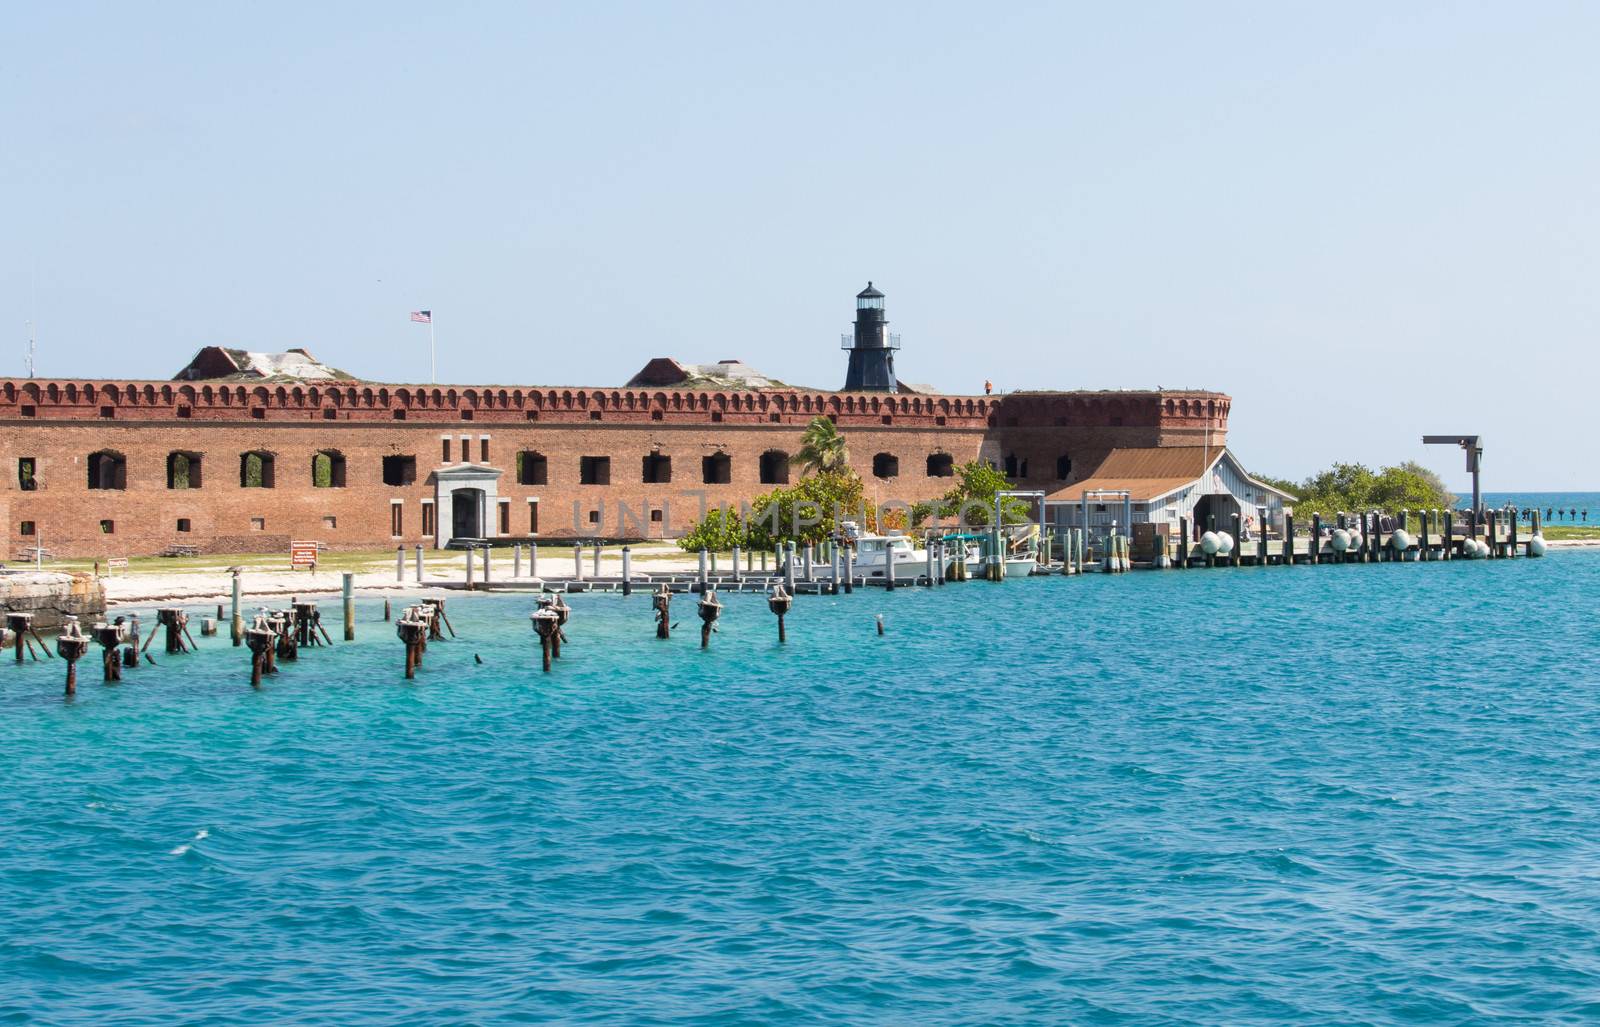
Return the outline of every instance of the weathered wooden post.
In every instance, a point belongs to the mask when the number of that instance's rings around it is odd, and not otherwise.
[[[709,551],[710,570],[710,574],[714,579],[719,575],[718,558],[718,553],[714,550]]]
[[[931,540],[927,540],[924,547],[925,555],[925,572],[928,586],[933,587],[937,582],[936,543]]]
[[[1182,515],[1179,519],[1179,536],[1177,562],[1178,568],[1187,568],[1189,557],[1189,539],[1190,533],[1188,517]]]
[[[1489,557],[1493,559],[1502,557],[1502,552],[1499,545],[1497,512],[1492,509],[1485,510],[1487,536],[1489,540]]]
[[[631,547],[625,544],[621,549],[622,577],[621,591],[625,597],[631,595],[632,588]]]
[[[1419,520],[1419,529],[1418,560],[1422,561],[1431,560],[1429,533],[1430,511],[1425,508],[1418,512]]]
[[[415,545],[414,556],[414,565],[416,582],[420,584],[424,581],[425,576],[424,559],[424,552],[423,545],[419,543]]]
[[[670,611],[671,593],[670,588],[664,583],[660,583],[652,596],[652,607],[656,621],[656,638],[664,640],[670,638]]]
[[[1507,550],[1507,556],[1514,559],[1517,555],[1518,541],[1518,511],[1515,506],[1508,506],[1509,533],[1509,546]]]
[[[698,552],[698,571],[697,575],[699,590],[703,593],[707,590],[709,582],[709,551],[703,546]]]
[[[1241,566],[1241,560],[1243,543],[1242,534],[1242,517],[1240,512],[1236,510],[1231,516],[1230,523],[1234,544],[1230,552],[1228,560],[1229,565],[1236,568]]]
[[[488,586],[491,582],[491,569],[492,547],[491,543],[485,542],[482,546],[481,550],[482,554],[482,579],[485,586]],[[471,554],[469,550],[468,558],[471,559]]]
[[[836,595],[840,593],[841,583],[841,555],[838,547],[830,543],[829,550],[831,585],[832,593]]]
[[[854,546],[847,543],[842,548],[842,553],[844,577],[844,589],[846,594],[853,594],[854,564]]]
[[[1320,561],[1321,541],[1321,520],[1320,513],[1313,513],[1311,535],[1308,548],[1310,558],[1309,562],[1313,565],[1317,565]]]
[[[243,644],[244,628],[241,606],[242,588],[240,571],[236,568],[232,574],[231,621],[231,635],[233,646],[238,647]]]
[[[70,696],[74,695],[76,690],[76,664],[88,651],[90,639],[83,635],[77,617],[69,615],[63,618],[62,632],[57,638],[57,653],[66,663],[65,695]]]
[[[814,564],[814,558],[813,543],[807,542],[803,548],[803,557],[802,564],[803,580],[808,583],[813,582]]]
[[[513,543],[512,547],[513,557],[513,569],[512,576],[513,580],[520,579],[522,575],[521,543]]]
[[[738,583],[743,580],[743,574],[741,558],[741,547],[736,544],[732,547],[731,564],[732,573],[735,582]]]
[[[573,542],[573,549],[574,571],[574,581],[583,581],[583,569],[582,546],[581,542]]]
[[[1208,513],[1206,530],[1214,536],[1216,531],[1216,522],[1215,515]],[[1217,564],[1217,559],[1215,553],[1205,553],[1205,566],[1208,568],[1214,568]]]
[[[396,550],[396,565],[395,570],[397,583],[403,583],[404,577],[404,558],[405,554],[403,545],[397,545]]]
[[[601,575],[601,567],[602,547],[600,542],[596,541],[593,545],[592,558],[593,571],[592,576],[598,579]]]
[[[791,540],[786,543],[786,557],[784,571],[785,586],[792,596],[795,588],[796,569],[796,543]]]
[[[532,578],[539,578],[537,562],[537,542],[530,542],[528,548],[528,575]]]
[[[773,586],[768,600],[769,610],[776,615],[778,628],[778,640],[781,645],[786,642],[785,617],[791,608],[792,597],[785,589],[783,585],[779,584]]]
[[[342,574],[342,609],[344,628],[344,641],[351,641],[355,640],[355,623],[353,585],[354,574],[347,572]]]
[[[473,550],[468,548],[465,554],[466,558],[465,563],[465,589],[472,592],[475,588],[475,560]]]
[[[1441,559],[1448,560],[1453,559],[1452,551],[1454,528],[1454,519],[1452,511],[1447,508],[1441,511],[1441,534],[1442,542]]]
[[[1287,566],[1293,566],[1295,558],[1295,545],[1294,520],[1292,512],[1286,512],[1284,520],[1285,526],[1281,564]]]
[[[715,623],[720,615],[722,607],[716,596],[716,592],[712,590],[703,594],[698,605],[698,613],[702,620],[701,637],[701,649],[708,648],[710,636],[715,629]]]
[[[391,619],[391,600],[385,597],[383,609],[383,621],[388,623]]]

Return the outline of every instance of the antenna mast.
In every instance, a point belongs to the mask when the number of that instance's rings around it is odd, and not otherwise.
[[[25,322],[28,335],[28,344],[26,358],[27,378],[35,378],[35,364],[36,342],[33,321],[29,320]]]

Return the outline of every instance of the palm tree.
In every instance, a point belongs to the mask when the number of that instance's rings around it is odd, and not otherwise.
[[[845,441],[832,420],[819,416],[809,423],[802,436],[802,445],[796,457],[803,465],[805,474],[836,472],[848,470],[849,456]]]

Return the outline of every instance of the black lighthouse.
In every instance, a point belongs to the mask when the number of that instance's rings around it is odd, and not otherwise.
[[[884,308],[884,294],[869,281],[866,288],[857,295],[857,310],[853,338],[845,336],[841,346],[850,352],[844,391],[877,391],[898,392],[893,353],[899,346],[898,337],[888,334]]]

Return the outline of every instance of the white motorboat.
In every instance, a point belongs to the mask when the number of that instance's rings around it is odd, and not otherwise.
[[[844,522],[842,528],[847,539],[853,540],[855,549],[853,565],[856,574],[868,581],[885,579],[891,567],[895,582],[914,582],[927,573],[927,552],[915,548],[911,538],[901,535],[862,534],[854,522]]]

